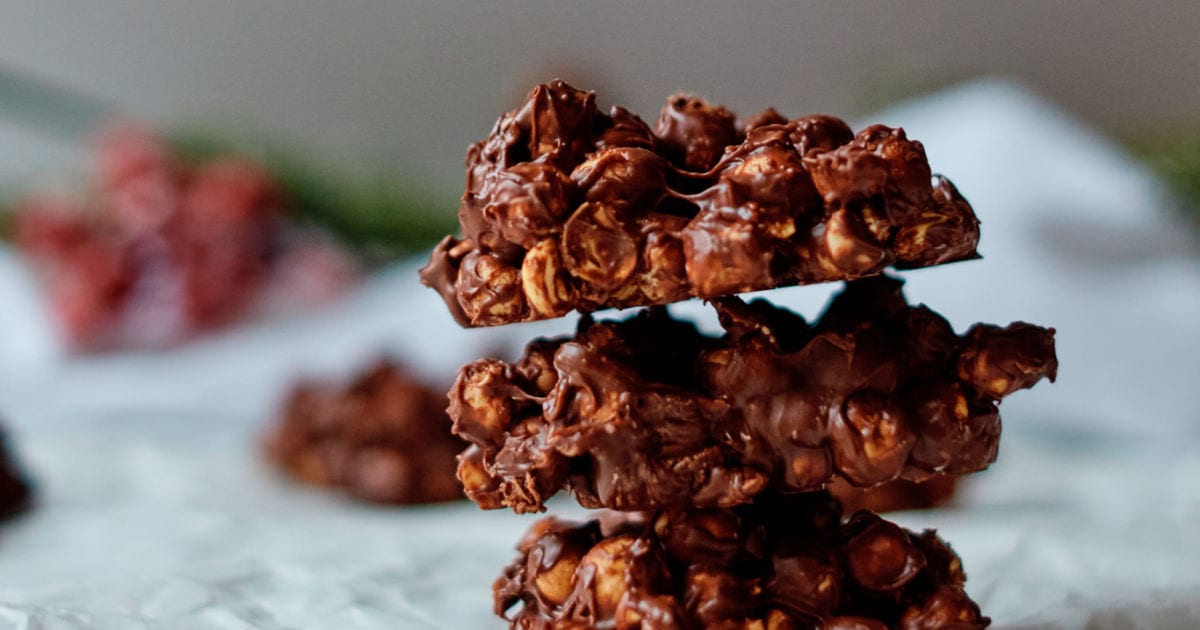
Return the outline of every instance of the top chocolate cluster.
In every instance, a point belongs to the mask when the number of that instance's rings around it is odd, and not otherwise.
[[[921,143],[908,139],[903,130],[875,124],[854,134],[842,120],[819,114],[789,120],[771,108],[740,123],[727,109],[684,94],[670,97],[653,129],[630,111],[614,106],[607,116],[596,107],[595,95],[556,81],[535,87],[519,107],[502,115],[487,138],[468,149],[466,189],[459,212],[463,238],[446,237],[436,248],[421,280],[440,292],[457,320],[464,326],[487,326],[558,317],[573,311],[665,304],[693,297],[706,298],[789,285],[853,279],[878,273],[888,267],[917,268],[976,257],[979,224],[969,204],[946,178],[932,175]]]

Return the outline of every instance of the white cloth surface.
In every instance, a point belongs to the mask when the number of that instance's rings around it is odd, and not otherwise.
[[[461,364],[485,354],[513,355],[532,337],[571,331],[573,319],[471,331],[458,330],[433,292],[419,287],[412,261],[377,274],[345,301],[316,313],[245,326],[172,351],[67,359],[56,350],[25,271],[11,252],[0,251],[0,411],[40,487],[39,505],[29,515],[0,529],[0,628],[500,628],[490,612],[489,583],[511,558],[512,547],[532,519],[460,505],[401,509],[370,508],[285,483],[259,463],[255,438],[288,384],[298,375],[346,374],[378,354],[392,354],[444,384]],[[959,508],[898,516],[909,527],[936,527],[960,551],[969,574],[968,590],[1001,628],[1200,628],[1200,409],[1200,261],[1185,233],[1165,212],[1162,186],[1118,149],[1031,95],[1003,82],[981,82],[908,103],[872,119],[903,127],[925,144],[932,165],[957,183],[983,220],[982,260],[906,273],[910,301],[927,303],[962,330],[975,321],[1029,321],[1058,328],[1060,382],[1016,394],[1003,405],[1005,431],[999,463],[969,480]],[[809,287],[773,291],[771,299],[813,317],[834,287]],[[698,302],[673,308],[712,323]],[[568,500],[551,510],[578,513]]]

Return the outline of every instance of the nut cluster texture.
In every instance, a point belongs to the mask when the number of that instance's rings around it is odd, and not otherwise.
[[[533,630],[599,628],[660,630],[673,629],[784,630],[819,628],[842,630],[922,630],[940,628],[967,630],[986,627],[990,621],[964,591],[965,576],[959,557],[931,530],[913,533],[864,510],[844,521],[838,502],[825,492],[800,495],[760,497],[755,503],[735,508],[638,515],[610,515],[585,523],[572,523],[549,517],[535,524],[518,546],[519,555],[493,586],[496,611],[514,627]]]
[[[369,502],[396,504],[437,502],[461,499],[462,492],[455,477],[455,458],[462,445],[449,431],[444,395],[413,378],[397,363],[382,360],[343,386],[325,383],[303,383],[294,389],[285,403],[280,418],[265,440],[267,458],[301,483],[340,488],[352,496]]]
[[[600,112],[593,94],[557,81],[536,86],[520,106],[500,117],[489,136],[468,151],[466,189],[459,211],[461,238],[448,237],[435,249],[422,281],[439,291],[457,320],[465,326],[487,326],[558,317],[569,312],[665,304],[693,297],[707,298],[774,287],[860,278],[892,268],[923,267],[976,257],[979,228],[972,208],[947,179],[932,174],[922,144],[908,138],[903,130],[874,124],[854,134],[842,120],[821,114],[789,119],[770,109],[741,122],[728,110],[683,93],[669,98],[653,128],[622,107]]]
[[[468,497],[483,508],[541,513],[552,496],[567,491],[584,507],[605,510],[593,522],[538,521],[518,545],[518,557],[493,585],[495,611],[515,629],[968,629],[990,624],[964,590],[965,575],[957,555],[932,531],[909,532],[870,511],[936,506],[951,498],[958,476],[986,469],[998,456],[1001,399],[1057,375],[1055,330],[1023,322],[974,325],[961,334],[925,305],[910,305],[889,269],[913,269],[975,258],[980,226],[970,205],[947,179],[932,172],[921,144],[899,129],[875,124],[855,133],[840,119],[819,114],[790,119],[771,108],[745,119],[690,94],[672,95],[652,126],[620,106],[601,113],[592,94],[555,81],[537,86],[468,151],[466,186],[458,214],[462,232],[439,243],[421,275],[463,327],[495,326],[582,313],[575,335],[532,340],[518,360],[484,359],[463,366],[448,396],[453,432],[470,444],[458,457],[457,475]],[[739,293],[834,280],[845,284],[814,322],[764,300],[744,301]],[[707,332],[670,314],[670,303],[700,297],[714,307],[721,332]],[[623,320],[596,321],[594,310],[645,307]]]
[[[925,307],[906,305],[899,279],[878,276],[849,283],[814,324],[762,300],[747,303],[731,296],[714,302],[725,335],[712,337],[656,308],[619,322],[583,321],[574,337],[534,340],[519,361],[481,360],[463,367],[449,397],[455,433],[472,443],[460,458],[458,473],[469,497],[485,508],[509,507],[518,512],[543,511],[546,498],[567,487],[584,507],[641,510],[729,507],[750,502],[763,491],[800,492],[820,490],[836,478],[861,488],[901,479],[915,481],[982,470],[995,460],[1000,433],[999,400],[1057,373],[1052,330],[1020,322],[1001,327],[979,323],[960,337],[944,319]]]

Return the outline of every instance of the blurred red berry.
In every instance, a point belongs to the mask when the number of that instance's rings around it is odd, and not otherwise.
[[[267,302],[278,303],[280,290],[267,291],[271,282],[301,286],[294,272],[282,273],[274,268],[283,264],[327,276],[316,282],[323,289],[307,293],[328,297],[335,279],[348,284],[353,266],[348,255],[341,255],[342,267],[327,250],[336,249],[332,244],[292,243],[280,236],[285,228],[285,195],[264,168],[246,159],[230,158],[192,165],[172,155],[165,140],[141,127],[122,123],[101,134],[95,145],[97,184],[84,204],[51,197],[34,198],[17,206],[17,244],[33,260],[47,286],[50,301],[70,344],[77,349],[97,349],[115,346],[162,346],[234,321]],[[297,264],[302,251],[320,252],[323,260],[314,265]]]

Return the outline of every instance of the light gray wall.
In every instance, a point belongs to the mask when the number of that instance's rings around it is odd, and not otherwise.
[[[415,173],[458,194],[464,146],[485,134],[498,112],[513,105],[532,81],[558,74],[599,91],[602,103],[622,102],[651,119],[668,92],[684,87],[743,111],[773,104],[792,115],[818,110],[845,115],[859,114],[893,97],[979,74],[1015,77],[1098,124],[1120,129],[1151,119],[1200,119],[1200,2],[917,2],[761,3],[623,0],[583,3],[531,0],[512,2],[421,2],[268,0],[6,0],[0,15],[0,63],[122,103],[135,112],[163,120],[207,119],[217,114],[303,137],[335,153],[402,157]]]

